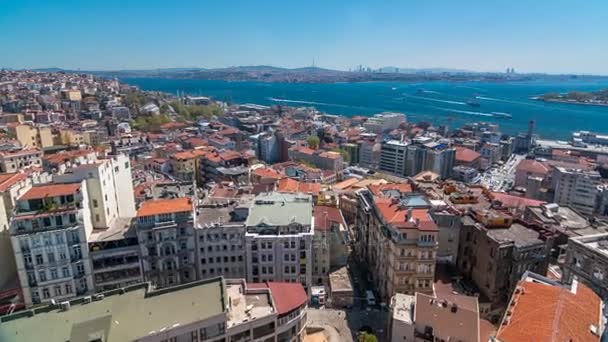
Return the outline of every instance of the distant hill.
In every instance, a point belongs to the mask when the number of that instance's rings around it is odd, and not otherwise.
[[[285,68],[263,65],[255,65],[253,66],[238,66],[208,69],[195,67],[189,68],[167,68],[136,70],[115,70],[111,71],[79,70],[68,70],[57,68],[36,69],[36,71],[57,72],[88,73],[107,78],[153,78],[237,81],[280,82],[289,83],[324,83],[347,82],[392,81],[402,81],[413,82],[441,80],[446,81],[511,81],[534,80],[542,78],[547,78],[556,80],[569,79],[575,76],[567,75],[513,74],[476,72],[458,69],[438,68],[413,69],[409,68],[384,67],[372,72],[346,71],[327,69],[316,67]],[[597,76],[576,76],[582,78],[597,79],[603,77]]]

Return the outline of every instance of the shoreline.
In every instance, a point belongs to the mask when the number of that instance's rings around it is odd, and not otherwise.
[[[604,107],[608,107],[608,103],[594,103],[582,102],[565,100],[557,99],[544,99],[538,96],[534,96],[529,99],[533,100],[550,103],[558,103],[565,104],[578,105],[591,106]]]

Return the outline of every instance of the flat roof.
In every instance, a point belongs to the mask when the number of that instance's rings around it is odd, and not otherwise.
[[[85,304],[83,299],[72,300],[68,310],[62,310],[58,307],[47,306],[36,310],[31,310],[0,318],[0,340],[17,342],[44,341],[91,341],[91,337],[104,336],[104,341],[131,341],[157,333],[169,328],[186,325],[213,317],[226,312],[225,288],[223,278],[219,277],[155,291],[148,291],[147,284],[140,284],[125,288],[123,295],[117,290],[106,292],[103,299]],[[29,312],[35,312],[31,317],[25,316]]]
[[[303,225],[309,225],[312,223],[313,209],[312,197],[310,195],[272,192],[273,193],[264,193],[256,196],[245,224],[249,227],[261,225],[278,226],[286,226],[293,223],[297,223]]]

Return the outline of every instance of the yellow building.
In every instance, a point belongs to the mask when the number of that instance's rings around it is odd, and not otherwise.
[[[23,147],[45,148],[53,146],[53,136],[52,131],[50,127],[40,126],[35,126],[27,124],[16,125],[18,126],[9,127],[9,134],[17,139]]]
[[[85,144],[85,139],[84,135],[80,132],[75,131],[70,129],[61,129],[59,132],[59,143],[65,145],[80,145]]]

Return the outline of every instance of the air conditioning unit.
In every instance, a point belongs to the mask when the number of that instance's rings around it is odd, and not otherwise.
[[[92,302],[92,297],[90,296],[85,296],[83,299],[84,303],[87,304]]]

